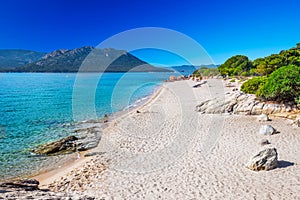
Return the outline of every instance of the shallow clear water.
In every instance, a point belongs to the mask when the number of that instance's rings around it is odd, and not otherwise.
[[[158,85],[164,80],[168,78],[173,73],[116,73],[94,74],[90,73],[80,74],[80,85],[76,84],[77,95],[73,95],[75,81],[79,80],[76,73],[63,73],[59,74],[49,73],[0,73],[0,179],[15,176],[36,170],[46,157],[35,157],[31,155],[31,151],[35,146],[67,136],[71,134],[72,122],[94,118],[100,118],[104,115],[123,110],[134,104],[153,92]],[[96,96],[88,96],[93,93]]]

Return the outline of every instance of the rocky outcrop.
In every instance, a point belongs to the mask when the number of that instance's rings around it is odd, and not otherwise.
[[[72,199],[91,200],[96,198],[88,196],[79,193],[77,192],[70,193],[60,192],[54,192],[47,190],[42,190],[38,188],[39,184],[38,180],[25,178],[26,179],[23,179],[11,181],[0,183],[0,199],[58,199]]]
[[[247,165],[248,168],[254,171],[269,170],[276,168],[278,165],[278,156],[276,148],[266,148],[258,153],[258,154],[251,158]]]
[[[33,150],[35,151],[32,151],[36,154],[51,155],[62,154],[75,152],[76,148],[76,144],[75,142],[78,138],[74,136],[68,136],[68,137],[43,145]]]
[[[247,94],[237,91],[228,93],[223,96],[208,100],[205,101],[196,106],[196,111],[204,113],[212,114],[221,113],[243,114],[248,115],[272,114],[281,113],[299,113],[299,109],[295,106],[265,102],[261,102],[256,99],[255,95]]]
[[[41,190],[37,190],[35,191],[0,191],[3,193],[0,193],[0,199],[11,200],[29,199],[44,200],[66,200],[64,199],[73,200],[93,200],[97,198],[89,196],[82,194],[81,194],[78,192],[66,193],[60,192],[56,192]]]
[[[229,96],[231,97],[226,99],[223,97],[218,97],[214,99],[201,102],[197,107],[196,105],[196,111],[203,113],[212,114],[229,113],[233,112],[233,108],[236,104],[236,98],[231,96]]]
[[[103,127],[101,126],[95,125],[95,126],[80,128],[82,129],[77,129],[73,131],[75,135],[76,133],[78,138],[78,139],[76,142],[76,147],[78,151],[82,151],[90,149],[97,147],[97,146],[101,139]]]
[[[261,126],[259,130],[259,134],[264,135],[272,135],[278,133],[278,131],[270,125],[264,125],[262,126]]]
[[[72,135],[53,142],[42,145],[38,147],[33,150],[33,153],[41,155],[56,155],[67,154],[72,153],[78,151],[82,151],[94,148],[97,146],[101,139],[103,129],[105,126],[105,124],[98,121],[87,121],[85,122],[79,123],[80,128],[74,130]]]
[[[3,188],[7,189],[20,190],[31,191],[40,189],[38,188],[39,182],[37,180],[33,179],[24,178],[26,179],[22,179],[8,182],[0,183],[0,187]]]

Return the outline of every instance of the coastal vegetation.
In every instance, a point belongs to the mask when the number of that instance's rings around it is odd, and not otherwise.
[[[230,76],[241,76],[239,75],[245,76],[250,74],[250,71],[253,67],[252,63],[247,56],[240,55],[236,55],[228,59],[224,64],[220,65],[218,69],[221,75]]]
[[[238,76],[239,79],[244,79],[241,77],[255,76],[242,84],[241,89],[244,93],[254,94],[262,100],[267,101],[289,102],[291,103],[300,104],[300,42],[297,46],[288,50],[284,50],[277,54],[273,54],[263,58],[258,58],[252,61],[246,56],[242,55],[234,55],[217,68],[212,68],[202,67],[192,73],[194,77],[199,77],[216,76],[220,75],[224,77],[232,77],[231,82],[235,82],[234,77]]]
[[[288,50],[284,50],[277,54],[273,54],[269,56],[262,58],[258,58],[253,61],[249,60],[248,56],[241,55],[237,55],[230,58],[223,64],[219,66],[218,70],[222,76],[227,76],[231,77],[236,76],[255,76],[255,77],[247,81],[241,86],[241,90],[246,93],[255,94],[263,100],[283,102],[291,102],[296,104],[300,104],[300,43],[298,43],[297,46]]]
[[[297,103],[299,103],[300,93],[300,67],[295,65],[288,65],[290,66],[285,66],[280,68],[276,70],[267,78],[266,82],[259,87],[256,93],[258,97],[259,96],[267,100],[284,101],[293,101]]]
[[[289,50],[286,50],[282,51],[278,54],[273,54],[264,58],[259,58],[253,61],[253,65],[255,69],[255,73],[259,75],[268,75],[275,71],[276,70],[284,66],[293,65],[300,66],[300,48],[296,47]]]
[[[224,76],[267,76],[276,70],[282,67],[292,65],[300,66],[300,43],[298,43],[297,46],[292,48],[288,50],[284,50],[277,54],[273,54],[269,56],[262,58],[258,58],[253,61],[249,60],[248,56],[240,55],[233,56],[227,60],[224,64],[220,65],[218,69],[221,75]]]
[[[263,77],[255,77],[247,81],[243,84],[242,83],[241,89],[243,92],[251,94],[256,94],[259,88],[261,88],[265,83],[267,79],[265,76],[261,76]]]
[[[198,77],[212,76],[216,76],[220,74],[218,70],[218,68],[214,68],[204,67],[205,66],[201,67],[193,72],[193,76]]]

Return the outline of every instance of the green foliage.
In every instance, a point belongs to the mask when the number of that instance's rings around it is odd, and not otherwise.
[[[193,74],[193,75],[198,77],[209,76],[215,76],[219,75],[219,72],[217,68],[212,68],[203,67],[199,68],[200,69],[194,71]]]
[[[298,96],[295,100],[296,104],[299,105],[300,105],[300,96]]]
[[[250,68],[250,71],[246,71],[242,72],[241,75],[242,76],[250,76],[252,74],[250,73],[251,69]]]
[[[284,50],[277,54],[273,54],[264,58],[258,58],[252,62],[245,56],[240,55],[234,56],[230,58],[223,64],[218,68],[221,74],[222,75],[233,76],[240,75],[244,76],[253,75],[260,75],[263,77],[256,77],[246,82],[241,86],[241,90],[247,93],[255,94],[260,97],[266,100],[283,101],[292,101],[300,105],[300,43],[298,43],[297,46],[288,50]]]
[[[274,54],[264,59],[260,60],[260,61],[256,67],[256,73],[257,73],[261,75],[265,75],[269,74],[275,70],[281,67],[283,60],[282,56],[281,56],[277,54]]]
[[[298,43],[297,46],[288,50],[284,50],[277,54],[273,54],[264,58],[258,58],[252,62],[245,56],[240,55],[234,56],[228,59],[224,64],[220,65],[219,70],[222,75],[234,76],[239,75],[245,76],[254,75],[263,75],[261,76],[269,75],[276,70],[284,66],[293,65],[300,66],[300,43]]]
[[[254,94],[264,85],[267,80],[267,78],[265,77],[255,77],[251,79],[242,84],[241,89],[241,91],[246,92],[244,93]]]
[[[197,77],[201,77],[201,75],[199,71],[200,70],[196,70],[193,72],[193,76]]]
[[[253,65],[256,69],[255,70],[256,73],[260,75],[268,75],[283,66],[294,65],[300,66],[300,49],[295,48],[291,48],[293,49],[282,51],[278,54],[273,54],[267,57],[263,58],[259,58],[253,61]]]
[[[246,75],[250,73],[250,69],[253,67],[252,63],[248,58],[248,57],[241,55],[237,55],[228,59],[224,64],[220,65],[218,69],[221,74],[222,75],[226,75],[230,76],[235,75],[241,75],[245,74]]]
[[[299,98],[300,94],[300,67],[295,65],[288,65],[290,66],[285,66],[278,69],[271,74],[264,85],[258,89],[257,93],[257,96],[262,97],[262,98],[267,100],[284,101],[292,101],[296,102],[297,98]]]
[[[235,82],[235,79],[232,79],[228,82]]]

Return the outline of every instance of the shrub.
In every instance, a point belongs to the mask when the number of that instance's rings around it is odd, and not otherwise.
[[[299,98],[300,94],[300,67],[295,65],[288,65],[290,66],[285,66],[278,69],[271,74],[265,84],[261,87],[259,89],[256,94],[266,100],[285,101],[291,101],[296,102],[296,99]]]
[[[235,82],[235,79],[232,79],[228,82]]]
[[[297,96],[299,97],[295,99],[295,103],[298,105],[300,105],[300,96]]]
[[[202,76],[201,75],[199,71],[200,70],[196,70],[193,72],[193,76],[198,77]]]
[[[266,83],[267,79],[266,77],[255,77],[251,79],[242,84],[241,88],[241,92],[242,91],[246,93],[252,94],[256,94],[256,93],[258,90],[260,88]]]
[[[196,76],[215,76],[219,75],[219,72],[217,68],[212,68],[202,67],[193,72],[193,75]]]
[[[245,72],[243,72],[242,71],[241,76],[249,76],[250,75],[250,71],[248,72],[249,71]]]
[[[226,75],[230,76],[235,75],[243,75],[241,74],[247,75],[252,67],[253,67],[252,63],[248,58],[248,57],[241,55],[237,55],[230,58],[223,64],[218,67],[218,69],[221,75]]]

